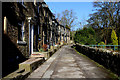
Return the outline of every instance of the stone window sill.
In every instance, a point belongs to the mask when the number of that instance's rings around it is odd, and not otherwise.
[[[17,39],[17,44],[21,45],[25,45],[28,44],[24,41],[18,41]]]

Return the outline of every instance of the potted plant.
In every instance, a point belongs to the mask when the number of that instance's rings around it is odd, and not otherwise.
[[[45,43],[42,47],[44,51],[47,51],[47,45]]]

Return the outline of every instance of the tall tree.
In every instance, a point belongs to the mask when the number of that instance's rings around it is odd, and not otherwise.
[[[119,13],[120,9],[119,11],[120,7],[119,9],[120,5],[119,2],[94,2],[93,5],[95,8],[95,13],[91,14],[89,19],[88,20],[89,25],[93,27],[94,28],[100,29],[98,30],[100,31],[99,34],[101,31],[102,35],[101,33],[102,39],[103,37],[106,44],[107,42],[107,41],[109,37],[108,35],[110,34],[109,29],[114,29],[118,32],[116,33],[119,33],[119,28],[120,26],[118,24],[119,20],[118,16],[120,15]],[[101,29],[102,27],[102,31]]]
[[[77,30],[74,36],[74,41],[77,43],[89,45],[90,44],[96,44],[96,39],[94,38],[96,38],[94,29],[90,27],[89,28],[85,27],[82,29]]]

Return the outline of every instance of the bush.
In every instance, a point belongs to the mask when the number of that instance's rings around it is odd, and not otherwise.
[[[39,52],[44,52],[43,48],[40,48]]]
[[[98,43],[98,45],[104,45],[106,44],[102,41],[103,42]],[[104,48],[106,47],[100,46],[100,48]]]
[[[94,29],[90,27],[86,28],[88,27],[85,27],[82,29],[77,30],[74,36],[74,39],[75,43],[86,44],[91,45],[96,44],[96,38]]]
[[[119,38],[119,45],[120,43],[120,36]]]
[[[112,45],[112,43],[108,43],[108,45]]]
[[[103,42],[98,43],[98,45],[104,45],[106,44],[102,41]]]
[[[112,44],[114,45],[118,45],[118,38],[115,31],[113,29],[111,35]]]

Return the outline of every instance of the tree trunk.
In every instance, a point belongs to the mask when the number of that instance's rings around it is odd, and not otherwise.
[[[107,41],[105,37],[104,39],[105,43],[105,45],[107,45]]]

